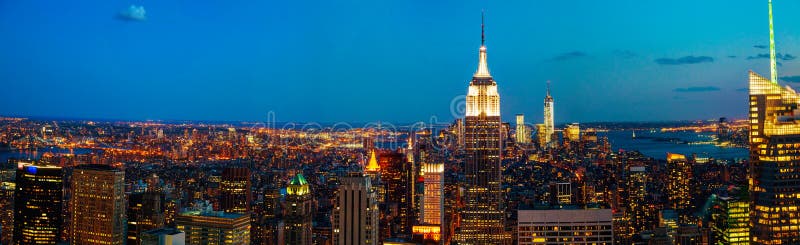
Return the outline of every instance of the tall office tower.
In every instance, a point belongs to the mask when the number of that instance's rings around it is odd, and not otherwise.
[[[220,186],[220,200],[221,208],[224,212],[235,213],[244,213],[250,211],[250,203],[252,202],[251,179],[250,181],[251,174],[249,168],[227,168],[223,170]]]
[[[124,171],[105,165],[78,165],[72,172],[71,186],[72,196],[70,200],[70,211],[71,219],[70,240],[72,244],[125,244],[125,222]]]
[[[552,143],[555,131],[554,126],[554,100],[550,92],[550,80],[547,83],[547,91],[546,96],[544,100],[544,126],[545,131],[544,134],[546,145]]]
[[[56,244],[60,239],[62,228],[62,216],[63,184],[62,167],[35,165],[28,163],[21,163],[16,175],[16,188],[14,199],[15,204],[14,215],[14,244]]]
[[[772,23],[772,3],[769,1],[771,79],[765,78],[751,71],[749,75],[750,113],[750,161],[749,182],[751,198],[752,243],[757,244],[800,244],[800,209],[800,175],[797,171],[800,167],[800,160],[796,157],[800,143],[800,113],[797,112],[800,95],[789,87],[782,87],[778,84]]]
[[[525,144],[530,143],[530,133],[527,126],[525,125],[524,116],[523,114],[517,114],[516,117],[516,134],[515,132],[516,143]]]
[[[190,245],[203,245],[207,244],[226,245],[245,245],[250,244],[250,216],[243,213],[229,213],[221,211],[214,211],[211,205],[207,202],[198,202],[192,209],[187,209],[180,213],[176,218],[176,228],[185,233],[185,244]]]
[[[745,189],[735,187],[724,189],[719,193],[713,194],[711,198],[712,203],[710,213],[710,223],[711,229],[710,244],[720,244],[741,245],[750,244],[750,236],[749,217],[750,209],[748,193]]]
[[[391,237],[401,237],[406,238],[411,235],[411,229],[413,218],[412,209],[413,205],[412,200],[413,176],[411,165],[402,153],[396,152],[384,152],[379,155],[378,161],[380,166],[380,176],[385,188],[385,199],[386,213],[391,214],[391,219],[387,225],[391,232]]]
[[[424,177],[424,187],[423,210],[423,224],[441,225],[443,216],[443,197],[444,175],[444,163],[424,163],[423,165]]]
[[[435,243],[440,243],[442,236],[443,227],[444,209],[443,189],[444,185],[444,163],[423,163],[422,168],[423,172],[424,186],[421,213],[421,225],[416,225],[412,227],[413,241],[424,244]]]
[[[0,187],[0,244],[12,244],[13,239],[14,207],[14,194],[16,186],[15,182],[0,182]]]
[[[580,127],[578,123],[573,123],[569,125],[564,129],[564,139],[571,142],[577,142],[581,141]]]
[[[379,218],[378,205],[375,194],[372,188],[370,178],[359,173],[351,173],[346,176],[341,178],[337,193],[332,216],[333,240],[333,245],[355,245],[360,244],[375,245],[379,244],[378,233],[379,228],[378,223]]]
[[[589,209],[581,210],[555,209],[553,210],[518,210],[518,244],[522,245],[535,244],[604,244],[609,245],[614,244],[614,238],[612,222],[612,209]]]
[[[679,214],[679,223],[690,223],[690,217],[695,210],[691,207],[692,197],[691,189],[692,181],[692,165],[683,154],[667,153],[667,162],[666,166],[667,172],[667,176],[666,191],[669,207],[675,210]]]
[[[501,137],[500,98],[496,84],[489,72],[482,24],[482,40],[479,52],[479,65],[470,83],[466,99],[465,138],[466,161],[464,165],[465,185],[464,207],[461,213],[462,222],[457,239],[460,244],[501,244],[506,243],[505,238],[510,236],[504,232],[504,220],[503,194],[501,187]]]
[[[286,235],[284,237],[287,244],[310,245],[312,241],[312,197],[308,183],[302,174],[298,173],[291,180],[287,188],[287,194],[286,198],[287,208],[285,216],[285,226],[284,230]]]
[[[628,237],[646,230],[650,229],[650,218],[652,211],[647,205],[646,201],[647,191],[647,175],[646,168],[641,166],[634,167],[630,167],[627,176],[627,207],[626,214],[629,226],[630,226]]]
[[[129,195],[129,202],[127,210],[127,245],[137,245],[141,244],[140,235],[145,231],[156,229],[164,226],[165,222],[164,213],[162,209],[162,201],[164,197],[163,193],[159,192],[138,192]]]

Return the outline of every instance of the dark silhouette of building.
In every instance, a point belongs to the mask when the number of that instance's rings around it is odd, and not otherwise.
[[[246,168],[224,168],[221,178],[220,187],[220,200],[221,208],[224,212],[233,213],[243,213],[251,211],[250,204],[252,201],[252,194],[251,187],[250,170]]]
[[[63,179],[61,167],[29,164],[24,164],[17,170],[16,179],[15,205],[14,218],[14,244],[56,244],[59,240],[63,228],[62,223]]]

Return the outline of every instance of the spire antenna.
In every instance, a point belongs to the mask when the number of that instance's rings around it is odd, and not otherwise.
[[[768,0],[769,10],[769,23],[770,47],[770,69],[771,73],[770,75],[770,79],[772,83],[777,84],[778,80],[776,58],[776,54],[774,36],[773,23],[772,4],[772,0]]]
[[[549,79],[547,82],[547,96],[550,96],[550,86],[551,82]]]
[[[485,12],[486,11],[482,10],[481,21],[481,45],[484,46],[485,42],[484,26]]]

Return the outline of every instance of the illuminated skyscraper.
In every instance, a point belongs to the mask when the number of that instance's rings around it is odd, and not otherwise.
[[[423,163],[424,179],[424,187],[423,210],[423,224],[432,224],[437,225],[442,224],[443,204],[443,196],[444,164],[440,163]]]
[[[220,202],[222,210],[229,213],[242,213],[250,211],[250,204],[252,200],[250,172],[249,168],[225,168],[223,171],[220,186],[221,195],[220,196]]]
[[[335,207],[332,214],[333,242],[334,245],[375,245],[379,244],[378,238],[379,222],[378,203],[371,184],[370,178],[359,173],[350,173],[349,176],[341,178],[335,202]]]
[[[672,209],[676,210],[679,215],[679,221],[682,223],[689,223],[689,216],[695,211],[691,207],[692,195],[691,190],[692,180],[692,165],[683,154],[667,153],[667,182],[666,195],[667,193],[668,204]]]
[[[479,52],[479,65],[470,83],[466,99],[465,138],[466,161],[464,166],[465,184],[464,208],[461,213],[462,222],[456,240],[462,244],[503,244],[505,237],[510,237],[504,231],[504,218],[503,195],[501,188],[501,171],[500,166],[502,137],[500,111],[500,98],[496,84],[489,72],[482,25],[482,40]]]
[[[124,179],[124,171],[105,165],[80,165],[73,170],[71,184],[72,196],[70,200],[70,212],[71,218],[70,241],[73,244],[124,244],[125,240],[124,225],[125,212]]]
[[[547,91],[546,96],[544,100],[544,130],[545,128],[544,135],[544,140],[548,145],[552,143],[555,130],[554,127],[554,100],[550,92],[550,80],[547,83]]]
[[[750,125],[750,163],[749,180],[751,204],[752,243],[757,244],[800,244],[800,173],[800,160],[797,156],[800,151],[800,114],[797,110],[800,102],[800,95],[789,87],[781,87],[777,80],[774,37],[772,25],[772,4],[769,0],[770,54],[771,79],[765,78],[751,71],[749,75]]]
[[[519,143],[523,144],[530,143],[530,133],[526,125],[525,126],[524,115],[522,114],[517,114],[516,117],[516,132],[515,134],[516,142]]]
[[[14,244],[57,244],[62,230],[62,215],[63,183],[62,168],[55,166],[45,166],[29,164],[21,164],[21,168],[17,169],[16,180],[14,219]]]
[[[286,195],[287,208],[285,216],[285,240],[287,244],[310,245],[312,241],[312,197],[310,191],[309,184],[301,173],[297,173],[292,179],[287,188],[287,197]]]
[[[14,194],[16,186],[14,182],[0,182],[0,226],[3,230],[0,230],[0,244],[12,244],[14,216]]]
[[[641,166],[634,167],[630,167],[627,176],[628,179],[627,184],[627,195],[628,193],[626,215],[629,225],[629,232],[628,237],[634,234],[650,229],[650,222],[652,214],[652,210],[647,205],[646,200],[648,191],[647,190],[647,180],[648,178],[646,168]]]

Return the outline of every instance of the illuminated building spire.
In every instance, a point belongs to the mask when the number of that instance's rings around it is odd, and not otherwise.
[[[770,46],[770,65],[771,77],[770,82],[777,84],[778,82],[777,76],[776,59],[776,54],[774,38],[773,22],[772,5],[772,0],[769,0],[768,4],[769,6],[769,24]]]
[[[481,33],[481,45],[479,55],[479,62],[478,69],[474,75],[474,77],[491,77],[488,67],[486,49],[485,43],[484,20],[484,15],[482,11]]]
[[[380,167],[378,163],[376,158],[376,154],[374,150],[370,153],[370,159],[369,157],[368,163],[366,167],[366,170],[372,172],[376,172],[380,170]]]

